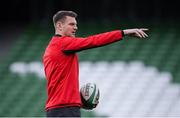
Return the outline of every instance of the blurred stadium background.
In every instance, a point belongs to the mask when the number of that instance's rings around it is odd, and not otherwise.
[[[121,29],[139,27],[145,27],[150,29],[148,40],[141,40],[125,37],[122,41],[103,47],[84,51],[79,53],[80,67],[80,85],[89,82],[94,82],[100,87],[100,104],[94,111],[86,111],[82,110],[82,116],[104,116],[111,117],[115,116],[132,117],[144,117],[149,116],[162,117],[173,116],[180,117],[180,52],[180,24],[179,22],[180,18],[177,1],[149,0],[151,1],[139,0],[89,0],[25,0],[14,0],[12,1],[3,1],[0,6],[1,19],[0,36],[0,116],[7,117],[11,116],[15,117],[20,116],[26,117],[45,116],[44,107],[46,99],[46,82],[43,71],[42,60],[42,56],[46,46],[54,33],[52,18],[53,14],[59,10],[73,10],[79,14],[78,21],[79,30],[77,36],[86,36],[116,29]]]

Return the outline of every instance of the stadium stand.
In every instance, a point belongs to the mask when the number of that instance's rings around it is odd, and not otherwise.
[[[81,80],[81,84],[89,82],[93,82],[97,84],[101,90],[100,103],[96,111],[97,114],[104,114],[111,117],[165,117],[169,116],[174,117],[180,116],[178,107],[174,108],[178,103],[180,96],[179,97],[180,91],[180,85],[171,83],[172,79],[172,75],[167,72],[160,72],[154,67],[150,66],[146,66],[140,61],[133,61],[128,63],[121,61],[115,61],[113,62],[82,62],[81,65],[81,77],[80,75]]]
[[[168,27],[166,31],[164,27],[152,27],[154,31],[150,31],[149,38],[146,40],[137,40],[125,38],[125,39],[117,43],[95,49],[87,50],[79,53],[80,67],[80,84],[87,82],[94,82],[100,87],[100,103],[96,109],[91,112],[86,112],[82,109],[82,116],[124,116],[128,117],[149,116],[163,117],[166,116],[180,116],[180,84],[179,86],[180,78],[180,67],[179,63],[180,57],[180,37],[178,28]],[[53,33],[42,30],[45,28],[37,27],[30,27],[25,30],[15,43],[9,52],[9,54],[0,64],[0,116],[31,116],[29,117],[38,116],[45,116],[44,108],[46,97],[46,82],[43,76],[39,76],[33,73],[33,69],[41,73],[38,68],[40,68],[39,63],[41,64],[42,57],[44,50],[50,39]],[[96,30],[92,27],[88,25],[88,31],[99,32],[102,30],[100,25],[97,30],[97,25],[95,25]],[[22,66],[11,67],[17,62]],[[24,72],[24,74],[19,75],[19,71]],[[84,30],[79,30],[79,36],[83,31]]]

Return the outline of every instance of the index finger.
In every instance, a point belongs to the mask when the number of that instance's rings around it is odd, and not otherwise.
[[[140,30],[147,31],[150,29],[144,28],[140,28]]]

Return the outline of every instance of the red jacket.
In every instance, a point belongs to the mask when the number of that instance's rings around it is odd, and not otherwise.
[[[46,102],[46,110],[54,108],[70,106],[77,106],[81,107],[81,102],[79,90],[79,72],[78,57],[76,53],[75,52],[86,49],[93,48],[109,44],[118,41],[122,39],[123,35],[122,31],[118,30],[114,31],[113,31],[100,34],[91,36],[84,38],[78,38],[63,36],[62,37],[58,36],[54,36],[51,40],[45,51],[43,58],[44,69],[47,81],[47,88],[48,98]]]

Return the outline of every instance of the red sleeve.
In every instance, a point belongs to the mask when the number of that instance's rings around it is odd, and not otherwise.
[[[121,40],[123,36],[122,31],[118,30],[114,31],[113,31],[99,34],[91,36],[85,38],[67,37],[62,37],[63,51],[71,52],[72,51],[79,51],[87,49],[92,48],[98,47],[110,44],[117,41]]]

